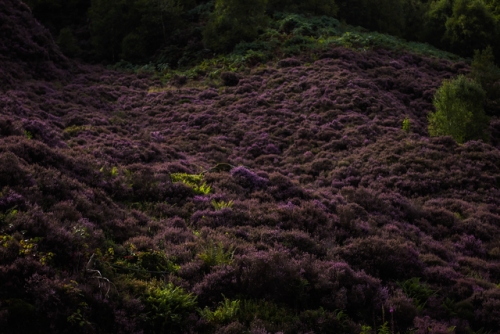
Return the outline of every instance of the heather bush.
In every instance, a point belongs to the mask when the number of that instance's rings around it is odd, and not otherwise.
[[[302,189],[288,177],[283,175],[279,173],[272,173],[269,177],[269,182],[267,192],[275,198],[275,200],[282,201],[290,199],[295,197],[303,199],[307,199],[308,197],[307,193]]]
[[[436,266],[432,267],[424,268],[423,277],[430,283],[441,285],[450,286],[454,284],[454,280],[464,276],[458,273],[452,268],[448,266]]]
[[[489,121],[487,117],[484,113],[483,105],[485,93],[481,86],[474,81],[469,80],[464,76],[460,76],[452,81],[445,81],[442,87],[437,91],[433,102],[437,112],[429,114],[429,132],[431,136],[437,136],[450,135],[460,144],[470,140],[483,139],[486,143],[489,137],[485,131]]]
[[[413,319],[417,316],[418,312],[413,299],[408,297],[401,289],[396,289],[385,302],[385,308],[392,309],[391,316],[394,322],[394,330],[402,332],[412,327]]]
[[[296,293],[301,289],[301,283],[305,283],[298,269],[299,261],[291,259],[288,251],[271,249],[267,252],[261,251],[238,257],[235,258],[235,265],[238,269],[238,279],[241,283],[240,287],[249,298],[259,299],[263,298],[273,300],[277,302],[286,302],[292,305],[297,297]],[[284,279],[291,283],[286,285],[281,283]],[[303,287],[307,292],[307,285]]]
[[[203,276],[201,280],[193,286],[192,290],[198,297],[200,304],[205,305],[214,304],[220,301],[222,293],[230,298],[234,296],[240,284],[236,284],[237,281],[235,269],[231,266],[222,265],[213,267],[211,271]]]
[[[245,328],[240,322],[236,321],[235,321],[226,326],[224,326],[218,329],[215,333],[220,334],[236,334],[241,333],[244,329]]]
[[[0,136],[4,137],[16,135],[21,135],[22,132],[20,128],[16,125],[12,119],[3,117],[1,118],[0,119]]]
[[[250,191],[256,189],[265,187],[268,182],[268,180],[259,176],[253,172],[247,169],[242,166],[232,169],[231,172],[231,176],[236,179],[239,185],[246,189]]]
[[[309,233],[320,234],[325,231],[328,226],[329,228],[329,220],[330,216],[326,211],[324,206],[320,203],[316,201],[301,202],[299,207],[290,202],[285,206],[281,206],[277,212],[280,222],[278,223],[278,227],[286,230],[299,229],[308,231]],[[297,200],[295,200],[296,204]]]
[[[377,307],[387,299],[388,295],[386,289],[382,288],[380,280],[367,275],[363,271],[359,272],[354,271],[347,263],[334,261],[326,261],[322,262],[317,262],[315,266],[317,277],[310,280],[312,289],[310,303],[316,298],[320,305],[330,310],[341,309],[346,309],[349,315],[353,311],[362,314],[368,314],[372,312],[374,307]]]
[[[13,186],[24,183],[29,180],[27,177],[29,175],[24,169],[15,155],[9,152],[10,153],[2,153],[0,156],[0,171],[1,181],[0,185],[2,188],[6,186]]]
[[[485,252],[485,251],[482,245],[482,241],[478,239],[477,239],[472,235],[466,236],[468,235],[463,235],[458,243],[455,244],[457,251],[461,252],[465,255],[470,256],[484,256]]]
[[[205,226],[214,228],[221,226],[228,226],[243,225],[251,221],[249,216],[247,212],[238,211],[227,208],[217,211],[210,210],[198,211],[193,214],[190,219],[193,225],[197,227],[201,227]]]
[[[423,265],[418,256],[418,251],[412,243],[394,239],[384,240],[379,237],[369,237],[355,240],[334,252],[347,261],[356,268],[363,269],[368,273],[384,279],[395,278],[406,278],[418,276],[422,273]]]
[[[455,331],[454,330],[454,326],[449,326],[449,323],[445,323],[439,322],[433,319],[428,316],[421,317],[423,318],[416,317],[414,323],[415,328],[417,329],[416,333],[420,334],[422,333],[443,334]]]

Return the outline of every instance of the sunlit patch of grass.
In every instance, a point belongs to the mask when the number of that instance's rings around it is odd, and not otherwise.
[[[204,90],[214,86],[218,86],[217,85],[214,81],[210,86],[210,82],[206,80],[190,80],[181,88],[180,89],[172,85],[170,85],[163,87],[150,87],[148,90],[148,94],[153,93],[170,92],[168,91],[174,92],[178,92],[178,91],[182,92],[185,89],[195,89]]]

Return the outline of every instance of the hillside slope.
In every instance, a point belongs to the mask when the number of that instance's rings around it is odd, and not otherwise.
[[[9,75],[0,95],[0,322],[6,333],[163,333],[361,333],[363,325],[379,330],[386,320],[395,333],[467,333],[480,330],[498,333],[500,301],[500,153],[498,149],[498,121],[492,122],[492,143],[470,142],[460,146],[450,137],[428,138],[426,115],[433,110],[432,96],[443,80],[470,71],[466,64],[380,49],[361,52],[337,46],[313,55],[285,59],[238,74],[236,86],[212,88],[193,82],[184,88],[164,87],[148,74],[131,74],[71,63],[60,55],[54,43],[36,25],[25,8],[16,0],[0,0],[0,11],[11,29],[24,34],[3,33],[2,70]],[[413,134],[406,134],[401,128],[404,117],[411,118]],[[22,58],[17,51],[30,44],[33,51]],[[239,299],[239,312],[231,314],[229,304]],[[38,63],[40,49],[48,56]],[[67,70],[78,66],[79,73]]]
[[[32,79],[47,80],[60,79],[64,77],[64,70],[68,70],[69,62],[59,49],[53,40],[49,31],[43,27],[34,19],[28,6],[21,1],[13,0],[3,0],[0,4],[0,87],[11,85],[15,79],[27,80]]]

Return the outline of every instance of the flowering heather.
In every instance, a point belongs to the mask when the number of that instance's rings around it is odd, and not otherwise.
[[[62,55],[45,28],[39,25],[19,0],[0,0],[0,257],[0,327],[4,333],[157,333],[168,330],[173,333],[361,333],[363,326],[381,329],[385,323],[400,334],[414,327],[417,333],[466,333],[470,330],[499,334],[500,310],[500,161],[498,121],[492,120],[490,143],[471,141],[459,146],[451,137],[428,137],[426,116],[433,111],[432,96],[443,80],[469,72],[469,65],[384,49],[360,51],[340,47],[259,66],[222,78],[227,85],[216,88],[189,84],[172,89],[163,85],[154,75],[117,72],[70,61]],[[399,283],[417,278],[435,293],[422,304],[400,288]],[[174,173],[210,186],[205,194],[196,193],[190,184],[176,181]],[[208,321],[204,315],[220,313],[225,305],[239,305],[230,316]],[[411,119],[411,132],[403,130],[403,120]],[[208,266],[206,254],[218,254]],[[162,313],[153,308],[171,302]],[[217,209],[211,202],[233,204]]]

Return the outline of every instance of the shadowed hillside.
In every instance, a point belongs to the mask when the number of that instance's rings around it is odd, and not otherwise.
[[[51,36],[48,30],[43,27],[34,19],[28,6],[21,1],[13,0],[5,0],[0,3],[0,74],[1,80],[0,84],[2,88],[11,85],[15,79],[27,80],[31,79],[44,80],[62,79],[65,75],[64,70],[68,70],[69,62],[56,45]]]
[[[500,333],[500,181],[499,122],[495,117],[490,124],[491,142],[470,141],[460,146],[451,136],[429,137],[427,115],[435,110],[431,99],[444,80],[472,71],[468,64],[381,48],[355,49],[335,46],[259,65],[251,64],[239,72],[222,74],[216,83],[193,79],[166,84],[153,74],[118,72],[65,59],[46,31],[31,17],[29,9],[17,0],[0,0],[0,70],[3,74],[0,98],[0,327],[4,333],[396,333]],[[412,127],[402,128],[406,117]]]

